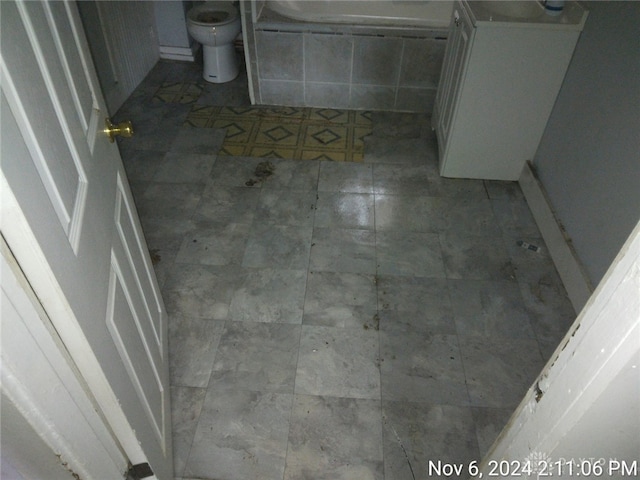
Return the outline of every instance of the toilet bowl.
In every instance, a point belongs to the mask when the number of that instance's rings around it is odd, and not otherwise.
[[[214,83],[224,83],[232,80],[239,74],[239,64],[233,43],[235,39],[241,30],[241,23],[239,11],[232,2],[218,1],[210,1],[192,8],[187,12],[187,28],[190,35],[203,46],[203,58],[204,62],[203,77],[206,81]]]

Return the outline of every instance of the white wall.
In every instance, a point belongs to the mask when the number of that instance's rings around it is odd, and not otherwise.
[[[640,2],[598,2],[588,1],[582,3],[591,11],[534,161],[534,166],[560,221],[571,238],[576,252],[593,284],[597,285],[640,217],[640,34]]]

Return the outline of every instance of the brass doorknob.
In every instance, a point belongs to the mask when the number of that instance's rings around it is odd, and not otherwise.
[[[104,131],[108,136],[111,143],[115,142],[115,136],[120,135],[124,137],[132,137],[134,132],[133,131],[133,127],[131,121],[122,122],[116,125],[112,124],[112,123],[108,117],[105,121],[106,127]]]

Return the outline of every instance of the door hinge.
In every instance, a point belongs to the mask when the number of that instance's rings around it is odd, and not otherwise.
[[[148,463],[142,463],[135,465],[130,465],[128,470],[126,474],[126,480],[140,480],[154,475],[153,471]]]

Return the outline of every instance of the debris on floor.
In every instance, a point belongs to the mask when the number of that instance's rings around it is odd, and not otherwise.
[[[254,174],[259,178],[265,178],[272,175],[275,171],[275,167],[272,163],[268,161],[264,161],[259,163],[256,167]]]
[[[161,260],[161,257],[159,253],[159,249],[152,249],[149,251],[151,259],[153,265],[157,265]]]
[[[534,252],[539,252],[541,248],[533,244],[531,244],[522,240],[519,240],[515,243],[523,248]]]
[[[376,331],[380,331],[379,330],[380,319],[378,313],[374,314],[371,322],[365,322],[363,326],[364,329],[367,330],[371,328],[372,329]]]
[[[259,162],[254,171],[254,175],[259,179],[250,179],[244,184],[247,186],[253,186],[269,177],[274,174],[275,170],[275,166],[270,161]]]

